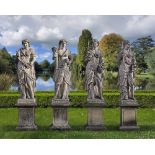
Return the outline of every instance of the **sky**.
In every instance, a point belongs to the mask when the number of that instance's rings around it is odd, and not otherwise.
[[[155,21],[155,16],[129,15],[73,15],[45,15],[41,16],[31,15],[24,15],[10,16],[0,15],[0,48],[6,47],[10,54],[14,55],[18,49],[22,47],[21,41],[24,39],[29,39],[31,43],[31,47],[35,50],[37,57],[36,61],[40,62],[46,59],[51,62],[52,60],[52,55],[51,48],[54,46],[58,47],[58,41],[61,39],[66,39],[68,42],[67,46],[71,53],[77,53],[77,45],[78,39],[83,29],[88,29],[91,31],[93,38],[100,40],[105,34],[114,33],[120,34],[123,38],[131,41],[136,39],[142,37],[150,35],[155,39],[155,27],[154,29]]]

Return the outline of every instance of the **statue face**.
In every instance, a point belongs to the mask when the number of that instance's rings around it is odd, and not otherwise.
[[[24,48],[28,48],[29,47],[29,43],[28,42],[24,42],[23,44]]]
[[[97,43],[95,41],[94,43],[94,47],[97,47]]]
[[[99,43],[95,41],[94,44],[94,46],[95,48],[99,46]]]
[[[127,43],[125,46],[126,51],[127,50],[129,49],[129,45]]]
[[[66,42],[62,42],[60,45],[60,49],[66,48],[66,44],[67,46]]]
[[[64,43],[64,48],[65,48],[67,44],[66,43],[65,41]]]

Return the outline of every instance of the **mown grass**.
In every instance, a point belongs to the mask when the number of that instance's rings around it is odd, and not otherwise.
[[[68,113],[69,117],[69,123],[72,128],[70,131],[51,131],[49,130],[49,126],[52,122],[52,112],[51,108],[37,108],[36,111],[36,123],[38,126],[38,130],[36,131],[16,131],[16,129],[18,118],[18,112],[16,108],[0,108],[0,138],[9,138],[27,139],[25,138],[32,139],[67,139],[93,139],[112,139],[116,139],[140,138],[155,138],[155,110],[146,108],[140,109],[138,111],[138,125],[140,126],[140,130],[138,131],[119,131],[119,117],[120,119],[119,112],[119,108],[108,108],[103,110],[104,122],[106,127],[106,131],[89,131],[85,130],[84,125],[86,124],[87,120],[87,109],[83,108],[70,108]]]

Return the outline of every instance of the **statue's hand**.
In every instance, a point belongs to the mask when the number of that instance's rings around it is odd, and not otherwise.
[[[29,68],[28,69],[32,67],[31,63],[27,63],[25,66],[27,67],[25,68]]]
[[[34,61],[31,61],[30,63],[31,67],[34,63]]]
[[[98,73],[102,73],[102,67],[98,65],[97,70]]]

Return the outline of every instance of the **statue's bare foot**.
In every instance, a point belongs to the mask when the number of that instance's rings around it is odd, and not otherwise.
[[[64,97],[63,95],[62,99],[68,99],[68,97]]]
[[[128,97],[125,97],[124,100],[128,100]]]
[[[54,99],[58,99],[57,96],[54,96],[53,100]]]
[[[21,99],[26,99],[26,96],[21,96]]]
[[[128,99],[135,100],[135,98],[133,97],[131,97]]]

